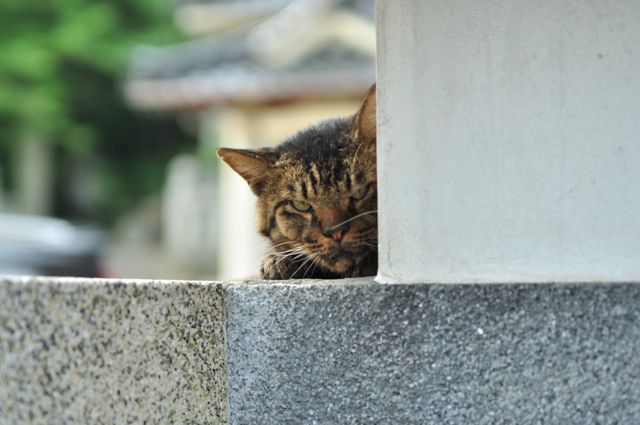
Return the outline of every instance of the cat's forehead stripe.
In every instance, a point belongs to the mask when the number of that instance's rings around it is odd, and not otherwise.
[[[317,185],[319,180],[320,180],[319,175],[318,167],[316,163],[312,163],[310,168],[309,171],[309,178],[310,178],[313,185]]]
[[[301,181],[298,186],[299,186],[299,190],[298,192],[302,194],[303,197],[307,198],[308,196],[307,189],[305,183],[302,181]]]
[[[310,180],[311,179],[305,179],[304,186],[305,186],[307,195],[305,196],[316,196],[316,191],[314,190],[314,186]]]

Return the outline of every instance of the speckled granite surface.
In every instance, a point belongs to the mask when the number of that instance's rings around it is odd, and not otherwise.
[[[12,281],[0,278],[0,424],[118,424],[137,423],[160,424],[226,424],[227,407],[226,366],[224,351],[224,290],[221,284],[129,282],[34,279]]]
[[[299,284],[232,284],[169,282],[126,282],[35,279],[11,281],[0,279],[0,424],[230,424],[237,425],[302,424],[637,424],[640,417],[640,284],[533,285],[379,285],[365,279]]]
[[[230,287],[227,330],[230,380],[230,423],[234,425],[303,424],[635,424],[640,422],[640,284],[532,285],[378,285],[364,284],[299,286],[291,285]]]

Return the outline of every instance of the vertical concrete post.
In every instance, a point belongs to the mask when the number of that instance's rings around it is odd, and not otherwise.
[[[235,174],[228,166],[221,164],[219,170],[220,190],[218,199],[220,210],[220,245],[221,249],[218,256],[219,276],[234,279],[256,278],[259,274],[259,266],[261,258],[268,249],[267,241],[255,229],[255,197],[244,180]],[[241,110],[231,109],[217,111],[215,121],[210,124],[215,126],[221,145],[226,147],[241,148],[249,148],[254,146],[251,131],[251,126],[248,115]]]
[[[494,0],[410,0],[399,2],[380,0],[378,4],[378,96],[380,209],[380,267],[378,280],[389,282],[471,282],[640,281],[640,42],[640,1],[595,2],[543,0],[535,2]]]
[[[52,183],[53,170],[52,169],[52,162],[51,147],[47,141],[39,137],[31,136],[22,139],[17,155],[17,160],[18,166],[16,172],[16,179],[18,184],[17,191],[18,204],[20,212],[31,214],[45,215],[51,213],[52,205],[51,193],[53,188]]]

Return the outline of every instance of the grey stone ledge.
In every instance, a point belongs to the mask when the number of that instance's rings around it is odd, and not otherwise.
[[[110,423],[319,424],[487,424],[505,423],[584,424],[634,424],[640,417],[640,283],[545,284],[381,285],[368,280],[284,282],[276,284],[67,280],[39,279],[0,279],[0,424],[45,423]]]
[[[0,279],[0,424],[41,424],[226,423],[228,411],[226,381],[227,374],[224,331],[225,291],[220,283],[85,280],[79,279]]]

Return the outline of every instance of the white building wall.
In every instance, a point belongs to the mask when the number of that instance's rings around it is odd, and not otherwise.
[[[464,282],[623,281],[640,280],[640,1],[628,0],[601,2],[575,0],[508,1],[504,0],[378,0],[378,80],[380,260],[379,280],[390,282]]]

